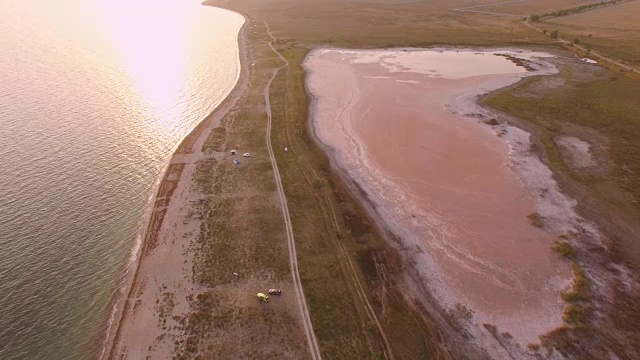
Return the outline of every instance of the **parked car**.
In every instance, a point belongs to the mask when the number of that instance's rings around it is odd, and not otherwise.
[[[243,157],[251,157],[251,154],[249,153],[245,153],[244,152]]]
[[[281,295],[281,292],[283,292],[279,289],[269,289],[268,293],[271,295],[279,295],[277,296]]]

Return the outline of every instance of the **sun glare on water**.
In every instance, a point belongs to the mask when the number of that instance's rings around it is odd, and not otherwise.
[[[24,3],[19,0],[8,0],[0,14],[0,30],[4,31],[0,39],[0,47],[22,51],[24,56],[0,56],[2,66],[44,88],[52,89],[69,84],[76,84],[73,97],[51,91],[51,96],[59,96],[68,101],[75,100],[74,105],[80,108],[83,96],[91,103],[110,109],[126,110],[127,116],[119,123],[135,137],[143,133],[153,138],[179,139],[198,121],[211,111],[226,94],[229,85],[237,80],[238,68],[237,60],[228,56],[237,51],[237,43],[232,36],[238,31],[240,15],[201,5],[200,0],[64,0],[57,2],[38,0]]]
[[[190,58],[194,52],[194,48],[203,42],[202,37],[212,34],[204,34],[195,27],[198,22],[193,18],[205,15],[207,10],[198,1],[170,0],[157,1],[147,0],[130,1],[126,0],[94,2],[93,5],[103,22],[99,27],[108,40],[110,49],[134,89],[135,94],[134,99],[130,99],[129,104],[136,104],[149,119],[148,125],[152,127],[173,127],[175,122],[187,109],[187,98],[195,91],[194,78],[198,75]],[[179,94],[180,99],[176,102],[175,95]]]
[[[142,221],[152,205],[149,197],[171,154],[172,149],[230,93],[239,76],[237,34],[244,21],[240,14],[201,5],[199,0],[0,0],[0,156],[3,166],[0,177],[3,193],[0,197],[0,241],[3,245],[0,260],[0,359],[48,359],[52,357],[74,359],[95,359],[105,348],[103,342],[117,320],[115,303],[122,304],[121,295],[126,293],[122,282],[135,264]]]

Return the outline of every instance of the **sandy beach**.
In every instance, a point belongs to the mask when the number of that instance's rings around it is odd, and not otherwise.
[[[167,314],[184,314],[189,312],[188,299],[201,290],[192,275],[193,258],[194,254],[190,249],[193,234],[197,232],[197,223],[184,221],[185,211],[189,209],[194,196],[191,184],[197,161],[220,154],[206,155],[200,151],[209,134],[244,95],[248,85],[248,75],[245,69],[247,61],[245,50],[244,24],[238,34],[238,57],[241,68],[239,77],[233,90],[214,112],[206,118],[183,140],[172,156],[153,199],[153,207],[148,216],[135,272],[132,277],[127,296],[122,307],[118,309],[119,320],[114,325],[105,348],[106,352],[102,357],[115,358],[144,358],[151,353],[162,358],[169,358],[174,350],[176,337],[181,335],[179,331],[174,331],[174,336],[167,338],[166,334],[175,321]]]
[[[309,349],[305,340],[304,325],[292,279],[285,226],[280,214],[280,205],[268,152],[261,135],[258,142],[252,134],[265,134],[267,122],[253,121],[242,114],[255,98],[264,99],[268,77],[261,76],[274,70],[265,64],[259,70],[253,64],[270,61],[264,54],[272,54],[265,29],[257,30],[265,24],[246,17],[238,34],[240,73],[235,88],[217,109],[194,129],[178,146],[159,185],[142,244],[138,266],[110,346],[109,358],[252,358],[258,355],[275,358],[307,358]],[[272,287],[283,292],[266,303],[257,300],[256,292],[266,292]],[[239,149],[252,153],[251,157],[231,154],[230,149]],[[267,112],[264,106],[258,113],[266,119]]]
[[[559,221],[543,229],[538,218],[554,216],[549,212],[565,210],[571,212],[571,202],[563,197],[544,166],[531,154],[528,134],[518,129],[492,123],[492,116],[474,103],[478,95],[512,84],[531,73],[493,51],[444,51],[396,50],[358,51],[322,49],[311,52],[305,63],[308,74],[308,90],[313,98],[312,126],[317,137],[334,157],[335,165],[363,190],[388,229],[400,239],[397,245],[409,263],[414,265],[429,290],[446,309],[472,315],[470,326],[481,338],[485,328],[508,334],[522,346],[539,341],[538,337],[562,325],[563,302],[559,294],[570,287],[572,278],[571,267],[552,251],[554,239],[573,226],[570,220]],[[554,73],[553,67],[535,58],[544,54],[518,54],[530,62],[538,74]],[[540,191],[557,196],[558,201],[546,201]]]

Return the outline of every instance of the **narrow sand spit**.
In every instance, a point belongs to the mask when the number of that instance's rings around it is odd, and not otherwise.
[[[552,249],[554,238],[573,228],[577,217],[573,211],[574,202],[561,195],[548,169],[530,153],[529,133],[504,125],[486,125],[495,121],[474,102],[478,95],[509,85],[530,74],[550,74],[556,70],[542,59],[550,55],[533,52],[429,50],[410,49],[361,51],[322,49],[311,52],[305,63],[308,74],[308,90],[313,98],[312,125],[317,137],[334,156],[335,163],[348,177],[362,188],[389,230],[400,238],[398,246],[420,273],[427,287],[446,309],[471,310],[477,330],[484,331],[479,324],[493,324],[500,333],[509,332],[522,347],[539,341],[538,336],[562,325],[563,302],[559,293],[571,286],[572,270]],[[543,229],[535,225],[539,217],[557,219]]]
[[[287,265],[291,260],[284,224],[280,230],[275,226],[263,232],[261,220],[253,221],[269,211],[277,211],[279,204],[276,190],[255,189],[254,183],[246,180],[270,165],[266,145],[254,144],[256,151],[250,161],[242,158],[244,167],[234,165],[228,151],[233,146],[226,134],[239,129],[263,129],[259,123],[250,124],[239,116],[248,102],[262,97],[264,92],[252,93],[251,89],[260,89],[268,82],[260,76],[275,71],[267,65],[262,71],[247,66],[271,51],[266,42],[250,37],[248,32],[260,25],[253,19],[245,17],[237,38],[240,69],[236,86],[226,99],[185,138],[174,153],[157,191],[140,251],[140,259],[118,322],[105,353],[111,359],[228,358],[253,358],[257,357],[301,359],[310,358],[305,337],[303,319]],[[257,291],[266,291],[270,287],[282,289],[282,296],[276,296],[266,305],[255,297]],[[239,136],[233,139],[241,143],[248,138]]]
[[[190,312],[188,299],[204,291],[195,281],[192,274],[194,253],[190,249],[191,240],[198,231],[198,223],[185,220],[194,200],[199,197],[191,183],[197,162],[210,156],[196,150],[201,148],[212,128],[219,125],[221,119],[242,97],[248,85],[248,76],[238,74],[238,79],[234,88],[220,106],[183,140],[173,155],[156,192],[142,242],[137,267],[131,281],[128,295],[116,314],[116,321],[108,338],[101,358],[118,359],[170,358],[174,355],[175,341],[185,336],[180,330],[175,330],[179,324],[172,317],[177,314],[182,316]],[[246,70],[244,23],[237,36],[240,67]]]

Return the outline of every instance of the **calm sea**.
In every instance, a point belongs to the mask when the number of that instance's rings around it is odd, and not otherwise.
[[[99,356],[114,302],[117,298],[136,245],[143,215],[154,186],[172,150],[183,137],[229,93],[236,81],[239,69],[236,37],[243,20],[238,14],[202,6],[199,0],[60,0],[0,0],[0,359],[89,359]]]

